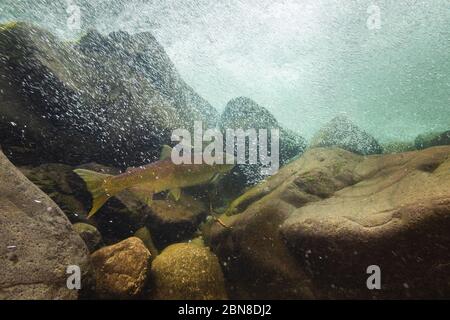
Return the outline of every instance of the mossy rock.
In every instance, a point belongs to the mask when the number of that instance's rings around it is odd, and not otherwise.
[[[168,247],[153,261],[151,270],[152,282],[152,289],[150,295],[151,299],[164,300],[220,300],[227,299],[223,274],[217,257],[207,248],[191,243],[178,243]]]
[[[85,223],[77,223],[73,225],[73,229],[77,232],[84,241],[86,244],[90,252],[93,252],[101,247],[103,240],[102,242],[102,237],[99,231],[93,226],[89,224]]]

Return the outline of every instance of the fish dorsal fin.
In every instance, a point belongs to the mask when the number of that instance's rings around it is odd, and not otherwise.
[[[172,149],[171,147],[167,145],[163,145],[161,152],[160,159],[161,160],[165,160],[170,158],[171,157]]]
[[[169,192],[169,196],[176,201],[179,201],[182,192],[180,188],[174,188],[176,189],[171,189]]]
[[[150,186],[143,184],[135,186],[134,186],[128,189],[129,191],[135,195],[138,199],[144,203],[149,206],[151,206],[153,202],[153,195],[154,191],[152,190]]]

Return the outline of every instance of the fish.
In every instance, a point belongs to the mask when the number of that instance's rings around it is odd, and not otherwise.
[[[138,198],[148,205],[152,203],[153,195],[165,191],[170,191],[170,195],[177,201],[180,197],[182,188],[203,185],[216,182],[223,175],[232,170],[235,164],[174,164],[170,157],[172,149],[168,146],[164,146],[160,160],[144,166],[128,169],[125,173],[117,175],[111,175],[83,169],[73,170],[85,183],[92,197],[92,206],[87,218],[90,218],[112,197],[127,189],[135,194]]]

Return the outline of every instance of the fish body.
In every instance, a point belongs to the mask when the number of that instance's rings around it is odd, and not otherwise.
[[[112,186],[115,190],[120,189],[120,191],[138,185],[147,185],[152,189],[153,193],[158,193],[167,190],[205,184],[212,180],[218,173],[225,173],[231,170],[232,166],[222,165],[192,164],[184,164],[176,165],[169,159],[160,161],[141,167],[129,169],[126,173],[116,176],[111,179]]]
[[[93,216],[104,204],[111,197],[125,190],[130,190],[147,203],[151,202],[153,194],[168,190],[172,190],[179,197],[179,190],[182,188],[201,185],[210,183],[219,175],[229,172],[235,166],[227,164],[183,164],[177,165],[173,163],[171,159],[165,159],[144,166],[128,169],[125,173],[115,176],[103,174],[88,170],[80,169],[74,170],[85,182],[92,196],[93,200],[92,208],[89,213],[88,217]]]

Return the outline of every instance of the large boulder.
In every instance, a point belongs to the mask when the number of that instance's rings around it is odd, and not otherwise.
[[[137,298],[143,291],[147,278],[148,271],[150,267],[150,260],[151,254],[140,239],[135,237],[132,237],[118,243],[98,250],[91,255],[92,264],[95,269],[96,279],[96,290],[98,297],[103,298],[125,299],[130,298]]]
[[[258,133],[258,130],[265,129],[268,131],[270,143],[270,129],[278,129],[280,133],[279,149],[280,165],[286,164],[293,158],[301,155],[304,151],[306,147],[305,139],[293,131],[283,128],[272,114],[268,110],[251,99],[246,97],[238,97],[229,101],[221,116],[219,125],[224,135],[227,129],[235,130],[240,129],[244,130],[253,129]],[[224,190],[234,190],[233,196],[241,192],[243,187],[252,186],[267,177],[261,173],[261,163],[254,165],[238,165],[233,169],[232,173],[225,178],[224,183]],[[248,158],[248,151],[246,155]]]
[[[318,148],[309,150],[299,159],[291,163],[265,182],[253,188],[232,204],[237,215],[221,218],[224,225],[215,223],[204,230],[204,236],[222,262],[232,298],[445,298],[450,292],[450,274],[446,267],[450,262],[450,255],[447,249],[450,243],[450,147],[436,147],[421,151],[379,156],[361,156],[339,149]],[[366,271],[371,264],[381,267],[382,290],[367,290],[366,281],[369,276]]]
[[[191,239],[197,231],[198,227],[207,216],[209,212],[204,203],[195,197],[184,192],[178,201],[168,198],[154,200],[150,206],[148,214],[144,223],[152,233],[154,242],[160,249],[170,244]]]
[[[316,134],[313,138],[310,145],[311,148],[318,147],[338,147],[361,155],[380,154],[384,151],[376,139],[361,129],[344,116],[338,116],[334,118],[320,130]]]
[[[415,140],[415,146],[418,150],[423,149],[435,146],[446,145],[450,145],[450,131],[447,131],[443,132],[437,132],[419,135]]]
[[[88,251],[83,241],[73,229],[69,221],[64,214],[52,200],[20,173],[8,160],[0,151],[0,240],[1,245],[0,252],[0,299],[77,299],[80,291],[68,289],[66,281],[69,275],[65,273],[69,266],[75,265],[80,267],[82,280],[88,279],[90,267]]]
[[[17,163],[23,164],[53,162],[60,162],[73,165],[92,161],[124,168],[150,162],[156,158],[162,144],[169,143],[171,132],[176,128],[191,128],[195,119],[211,125],[216,122],[216,111],[181,79],[164,50],[149,32],[132,35],[122,32],[112,33],[106,37],[92,30],[76,43],[62,42],[50,33],[34,26],[23,23],[11,23],[0,26],[0,129],[1,143],[7,155]]]
[[[151,273],[152,281],[150,294],[152,299],[163,300],[213,300],[226,299],[227,295],[225,289],[223,274],[217,257],[207,248],[191,243],[179,243],[168,247],[152,262]]]

